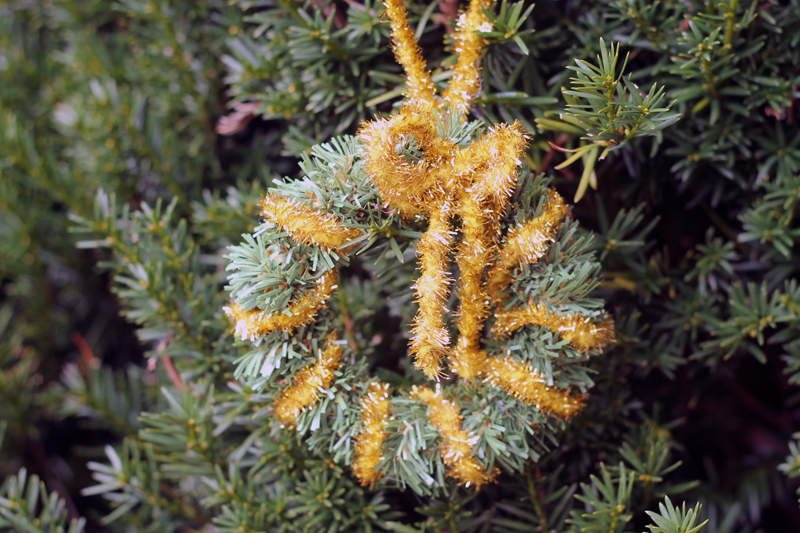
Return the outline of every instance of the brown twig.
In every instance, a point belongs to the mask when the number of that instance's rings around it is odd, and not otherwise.
[[[161,359],[163,363],[172,382],[180,392],[183,392],[184,388],[183,382],[172,361],[169,356],[162,356]]]
[[[91,348],[85,340],[83,336],[77,331],[73,331],[71,335],[72,340],[82,357],[82,361],[78,365],[85,374],[87,368],[97,366],[97,360]]]
[[[163,338],[157,347],[156,352],[163,363],[170,379],[177,389],[182,393],[184,389],[184,384],[170,357],[165,355],[161,355],[166,349],[169,344],[170,338],[168,336]]]

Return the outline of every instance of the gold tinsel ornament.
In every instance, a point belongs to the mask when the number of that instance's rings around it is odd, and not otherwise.
[[[499,455],[502,434],[487,445],[486,432],[517,431],[509,441],[527,440],[525,425],[559,424],[577,414],[586,396],[569,388],[579,374],[578,363],[613,340],[613,323],[585,296],[560,297],[557,290],[542,289],[538,297],[520,295],[528,287],[548,285],[537,278],[537,264],[569,259],[567,255],[551,257],[551,246],[562,231],[574,231],[564,200],[553,190],[539,189],[537,205],[519,191],[533,189],[531,177],[521,186],[520,172],[530,136],[519,123],[494,125],[468,142],[447,132],[462,127],[480,89],[480,65],[484,44],[479,34],[492,29],[483,11],[493,4],[487,0],[472,0],[459,18],[453,46],[458,56],[449,87],[439,96],[410,26],[403,0],[385,1],[395,56],[406,72],[406,96],[396,115],[363,122],[356,138],[316,147],[317,160],[309,159],[304,182],[282,182],[261,201],[264,223],[248,245],[265,246],[265,253],[244,250],[231,255],[233,302],[225,310],[238,336],[257,345],[240,367],[239,375],[250,380],[254,388],[275,388],[270,412],[279,424],[313,434],[311,444],[350,464],[364,486],[390,479],[423,492],[442,483],[436,476],[444,472],[464,486],[478,487],[492,480],[499,462],[516,469],[537,452],[518,448],[516,463]],[[328,307],[336,298],[339,272],[386,232],[407,236],[417,228],[422,232],[414,245],[418,272],[412,287],[416,308],[407,349],[421,380],[433,381],[433,387],[419,384],[405,390],[374,379],[359,360],[359,343],[349,321]],[[455,310],[447,307],[454,290],[460,302]],[[577,384],[583,389],[592,382],[587,376]],[[510,422],[492,424],[494,418]]]

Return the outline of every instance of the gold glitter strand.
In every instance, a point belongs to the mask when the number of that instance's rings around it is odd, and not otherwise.
[[[413,387],[413,393],[430,408],[429,419],[432,425],[438,429],[442,437],[442,442],[439,449],[440,455],[449,469],[449,474],[462,484],[468,487],[473,486],[477,488],[484,484],[492,481],[493,474],[487,473],[485,468],[475,460],[473,448],[478,440],[477,436],[468,433],[462,429],[462,419],[459,406],[457,402],[445,399],[441,387],[437,384],[435,391],[427,387]]]
[[[520,263],[530,264],[535,262],[544,255],[551,241],[560,227],[561,223],[568,213],[568,209],[562,197],[555,191],[551,189],[547,193],[547,197],[543,212],[541,215],[530,221],[516,226],[510,230],[505,244],[500,252],[499,261],[507,266],[512,267]]]
[[[576,313],[561,317],[561,322],[558,331],[562,338],[568,341],[570,345],[581,351],[587,351],[591,349],[596,349],[601,350],[610,343],[614,342],[614,323],[612,319],[608,317],[604,317],[603,321],[599,324],[592,323],[588,318]]]
[[[361,431],[355,439],[355,460],[352,467],[355,475],[359,479],[362,486],[372,486],[383,477],[382,473],[376,470],[376,467],[383,457],[383,445],[387,436],[386,425],[390,413],[389,390],[389,385],[384,383],[371,383],[368,389],[368,394],[360,399],[361,407]]]
[[[436,121],[430,110],[419,104],[404,105],[398,114],[388,119],[381,119],[364,123],[359,132],[359,137],[363,144],[365,156],[364,168],[372,184],[379,190],[382,200],[396,207],[409,204],[423,208],[429,202],[432,192],[438,185],[439,175],[434,171],[453,159],[458,152],[457,146],[448,140],[438,137],[435,125]],[[417,162],[412,162],[396,152],[398,147],[409,142],[414,139],[419,150],[425,152],[425,158]]]
[[[522,223],[508,223],[506,215],[530,138],[519,121],[485,128],[472,140],[462,137],[475,129],[463,129],[451,139],[453,120],[465,120],[481,89],[480,70],[484,43],[478,33],[493,29],[481,9],[491,7],[493,0],[470,0],[467,10],[459,17],[454,46],[457,56],[449,89],[439,97],[409,23],[403,0],[384,0],[390,23],[393,50],[406,75],[405,99],[394,117],[362,122],[358,132],[359,150],[351,162],[361,166],[379,199],[372,197],[369,207],[389,216],[395,231],[398,214],[403,237],[419,236],[420,226],[428,225],[416,246],[418,277],[411,288],[418,308],[411,327],[408,351],[415,367],[429,380],[438,381],[450,371],[463,380],[483,380],[468,388],[498,387],[519,401],[518,408],[530,415],[539,411],[567,420],[582,410],[587,396],[554,386],[529,362],[519,362],[510,356],[494,357],[483,349],[486,335],[503,355],[504,340],[520,328],[538,324],[549,339],[547,328],[579,351],[600,350],[613,339],[613,322],[605,317],[593,320],[577,313],[563,315],[548,312],[549,300],[520,309],[505,310],[500,293],[509,288],[518,267],[538,262],[547,253],[569,209],[555,190],[545,191],[540,216]],[[416,410],[427,408],[427,417],[436,431],[438,453],[448,476],[465,486],[477,488],[493,481],[498,471],[487,469],[482,431],[466,429],[457,396],[471,411],[475,392],[461,391],[445,397],[445,387],[436,382],[435,387],[414,386],[399,402],[411,400]],[[372,488],[380,482],[408,482],[409,478],[387,479],[388,459],[407,461],[405,450],[390,449],[391,440],[402,436],[403,427],[396,427],[388,383],[370,382],[359,402],[360,431],[351,423],[346,444],[353,443],[352,470],[362,486]],[[272,402],[272,416],[284,426],[296,426],[329,407],[327,396],[343,398],[333,387],[337,369],[356,360],[345,356],[335,334],[331,334],[316,353],[316,360],[295,373]],[[301,245],[330,252],[341,249],[364,234],[333,213],[325,211],[313,195],[294,199],[268,193],[260,203],[264,220]],[[338,271],[330,271],[295,292],[287,307],[269,315],[259,309],[246,310],[233,303],[224,310],[236,325],[236,335],[253,340],[269,332],[287,332],[313,322],[335,289]],[[451,348],[449,310],[452,275],[448,270],[454,258],[458,269],[458,308],[453,315],[459,338]],[[302,254],[311,249],[292,245],[282,251]],[[426,462],[437,451],[424,449]],[[523,215],[511,212],[508,216],[519,222]]]
[[[406,73],[406,100],[423,103],[430,107],[435,107],[436,92],[414,33],[408,25],[407,11],[404,5],[404,0],[385,0],[386,12],[391,22],[391,35],[395,57]]]
[[[489,299],[484,286],[484,272],[489,260],[492,238],[491,231],[494,221],[488,218],[473,195],[465,194],[461,201],[462,239],[456,257],[460,275],[459,282],[459,295],[461,302],[458,314],[457,326],[459,331],[459,338],[451,355],[450,362],[450,369],[464,379],[471,379],[479,375],[486,356],[480,345],[485,320],[488,313],[487,304]]]
[[[483,41],[476,32],[483,31],[487,32],[493,30],[491,25],[481,9],[487,9],[492,4],[492,0],[471,0],[468,10],[460,15],[455,38],[455,48],[458,57],[450,87],[443,94],[443,98],[450,108],[461,112],[464,116],[469,112],[472,102],[480,90],[480,74],[479,63],[483,56]]]
[[[522,125],[518,120],[511,125],[502,124],[491,127],[483,138],[471,145],[465,151],[465,158],[475,170],[474,185],[470,188],[470,192],[481,201],[485,199],[492,201],[495,208],[503,209],[517,184],[518,170],[521,166],[528,142],[528,137]],[[498,218],[503,214],[499,212],[494,215]]]
[[[441,364],[447,353],[450,340],[448,331],[444,323],[443,316],[448,310],[446,305],[448,296],[450,279],[445,269],[451,240],[450,217],[450,206],[444,202],[431,213],[428,228],[417,245],[420,275],[413,287],[416,291],[416,299],[419,309],[414,321],[410,343],[410,352],[415,358],[414,366],[425,374],[427,379],[439,379],[441,375]]]
[[[566,420],[580,411],[584,405],[585,401],[584,395],[571,395],[568,391],[555,387],[547,386],[545,377],[525,364],[518,362],[510,356],[500,358],[494,357],[486,359],[485,368],[485,381],[492,385],[503,389],[519,400],[529,405],[535,406],[543,412],[556,415]]]
[[[523,128],[518,121],[511,126],[500,126],[492,128],[484,138],[470,146],[466,151],[466,160],[477,170],[472,177],[474,184],[462,193],[459,204],[459,213],[462,223],[462,240],[456,258],[460,273],[459,288],[461,303],[458,320],[459,338],[451,357],[451,369],[462,378],[469,379],[479,376],[486,354],[479,346],[490,300],[484,278],[485,269],[490,262],[491,251],[496,248],[500,217],[517,181],[518,171],[527,143]]]
[[[325,273],[318,279],[315,287],[306,291],[300,296],[291,302],[286,311],[267,314],[257,308],[246,310],[233,302],[228,306],[223,308],[226,314],[235,324],[235,335],[245,339],[255,340],[259,336],[278,330],[289,331],[311,322],[319,311],[325,307],[328,299],[337,285],[338,271],[334,270]]]
[[[551,189],[547,193],[547,198],[542,214],[532,220],[517,225],[510,229],[506,237],[505,242],[500,250],[496,261],[489,274],[489,291],[496,300],[500,300],[499,293],[512,283],[511,273],[514,268],[522,264],[534,264],[546,253],[552,240],[557,233],[562,222],[568,213],[568,208],[558,193]]]
[[[339,366],[343,349],[341,345],[333,343],[338,339],[335,333],[326,338],[326,348],[320,351],[316,362],[302,369],[294,376],[292,385],[283,391],[273,405],[273,414],[280,423],[286,426],[294,427],[297,423],[297,417],[304,411],[316,404],[319,398],[319,392],[323,389],[329,388],[333,381],[335,371]]]
[[[331,250],[339,248],[348,242],[363,234],[360,230],[343,226],[336,216],[310,207],[297,201],[272,194],[267,194],[260,202],[261,214],[267,221],[276,225],[288,233],[297,242],[302,244],[319,246],[327,250]]]
[[[506,337],[516,330],[527,325],[534,325],[545,326],[553,332],[559,334],[562,339],[566,340],[575,348],[582,351],[586,351],[590,349],[601,349],[614,340],[613,321],[609,318],[604,318],[600,324],[593,323],[591,319],[577,313],[565,315],[549,313],[545,306],[534,303],[524,308],[518,308],[500,312],[495,315],[495,322],[492,328],[492,333],[497,337],[502,338]]]

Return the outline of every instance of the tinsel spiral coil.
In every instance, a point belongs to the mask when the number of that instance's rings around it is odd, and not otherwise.
[[[480,89],[481,32],[491,28],[483,12],[492,2],[473,0],[460,18],[454,44],[458,57],[449,88],[438,97],[401,0],[386,1],[396,57],[407,73],[406,98],[396,115],[363,123],[357,137],[343,137],[315,147],[302,163],[304,179],[278,181],[261,202],[263,224],[229,255],[231,303],[225,310],[237,335],[254,347],[237,365],[237,377],[269,399],[269,418],[306,436],[308,445],[351,467],[364,485],[399,484],[423,493],[444,485],[448,476],[459,484],[477,488],[491,481],[500,467],[517,471],[547,448],[547,436],[582,409],[592,380],[582,364],[613,340],[613,325],[591,293],[596,265],[562,198],[523,166],[529,135],[519,123],[495,125],[485,130],[465,119]],[[379,272],[403,280],[404,248],[415,251],[416,274],[405,290],[413,293],[413,300],[403,300],[399,314],[411,320],[407,350],[415,368],[402,378],[390,372],[391,383],[376,379],[374,371],[382,366],[380,353],[365,360],[363,332],[353,330],[353,320],[346,308],[346,286],[367,284],[380,291]]]

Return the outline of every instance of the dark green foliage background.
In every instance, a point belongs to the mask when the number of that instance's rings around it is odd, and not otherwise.
[[[539,127],[559,117],[574,58],[595,63],[601,37],[630,55],[626,71],[644,91],[658,81],[683,117],[660,138],[636,139],[596,164],[598,187],[572,208],[574,217],[596,234],[594,248],[604,267],[599,295],[616,318],[618,344],[592,363],[596,384],[586,411],[569,426],[549,455],[520,476],[507,476],[477,495],[463,489],[425,499],[408,492],[362,489],[342,470],[270,426],[266,399],[232,381],[233,361],[247,350],[229,337],[223,317],[226,249],[257,223],[256,201],[275,177],[299,177],[299,155],[334,136],[355,132],[361,119],[388,113],[401,98],[403,79],[388,47],[388,30],[378,1],[212,0],[1,0],[0,5],[0,421],[0,531],[45,531],[56,531],[83,515],[86,531],[582,531],[644,531],[665,493],[675,501],[701,502],[707,530],[721,533],[800,530],[794,476],[800,475],[800,395],[800,303],[797,206],[800,199],[800,2],[789,1],[611,0],[541,1],[525,19],[528,3],[498,5],[474,116],[488,124],[519,119],[534,136],[528,162],[569,199],[576,193],[581,165],[555,170],[565,157],[548,144],[574,149],[578,135]],[[446,84],[445,69],[455,61],[447,43],[459,2],[408,3],[435,81]],[[375,329],[375,292],[353,286],[347,293],[358,327]],[[235,134],[219,135],[215,126],[236,104],[256,104],[233,119]],[[38,500],[18,472],[39,475],[50,495]],[[386,342],[380,349],[397,352],[403,344]],[[170,360],[183,380],[169,375]]]

